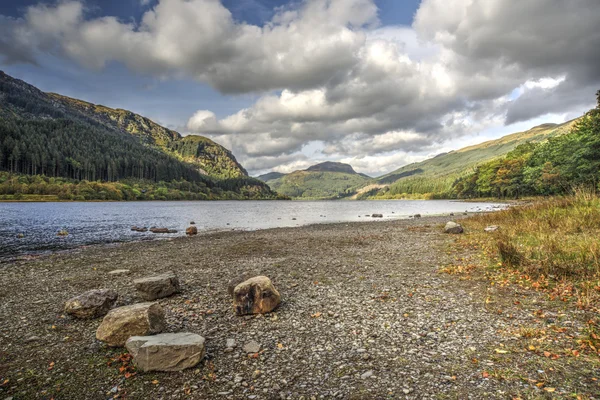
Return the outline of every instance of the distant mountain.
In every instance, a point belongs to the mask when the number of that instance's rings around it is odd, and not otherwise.
[[[277,179],[282,177],[286,175],[286,174],[278,172],[271,172],[269,173],[258,176],[256,178],[264,182]]]
[[[82,180],[99,180],[113,182],[129,179],[138,179],[156,182],[186,181],[199,183],[208,188],[213,198],[220,197],[220,192],[233,192],[256,196],[275,197],[274,193],[261,181],[248,177],[245,170],[228,150],[207,138],[199,136],[182,137],[179,133],[161,126],[147,118],[126,110],[109,108],[53,93],[45,93],[23,81],[11,77],[0,71],[0,170],[31,175],[43,174],[48,176]]]
[[[334,162],[324,162],[312,166],[304,170],[296,171],[289,174],[273,173],[262,175],[258,178],[264,180],[271,188],[281,194],[297,199],[336,199],[350,197],[356,194],[357,189],[373,179],[365,175],[357,173],[349,164]]]
[[[376,179],[377,183],[386,186],[368,193],[368,196],[400,197],[404,194],[414,195],[431,193],[442,194],[449,190],[456,179],[473,171],[476,166],[485,162],[505,155],[519,145],[528,142],[540,142],[552,137],[567,133],[575,123],[576,119],[560,124],[553,124],[549,123],[537,126],[526,131],[510,134],[500,138],[446,153],[440,154],[424,161],[407,165]]]

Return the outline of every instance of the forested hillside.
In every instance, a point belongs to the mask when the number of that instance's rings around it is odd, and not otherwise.
[[[547,142],[522,144],[503,158],[491,161],[477,167],[474,172],[457,180],[452,187],[452,194],[459,198],[482,197],[518,197],[526,195],[551,195],[567,193],[578,187],[588,187],[594,190],[599,189],[600,175],[600,90],[597,94],[598,106],[591,110],[573,126],[572,130],[567,134],[551,138]]]
[[[550,138],[564,135],[573,127],[576,120],[558,124],[544,124],[523,132],[519,132],[507,135],[502,138],[442,154],[424,161],[407,165],[391,173],[376,179],[378,184],[388,186],[381,189],[377,189],[361,194],[362,198],[444,198],[453,196],[453,184],[460,178],[472,173],[478,165],[493,160],[501,158],[521,144],[542,142]]]
[[[49,95],[26,83],[0,72],[0,169],[11,175],[3,174],[3,194],[35,194],[18,175],[40,175],[50,178],[66,178],[59,181],[67,187],[78,185],[80,181],[118,182],[131,179],[165,186],[171,182],[188,182],[193,187],[203,187],[203,198],[237,198],[241,197],[267,198],[276,196],[263,182],[249,177],[230,152],[205,137],[182,137],[176,132],[166,129],[143,117],[124,110],[114,110],[54,94]],[[16,177],[21,181],[18,185],[6,183],[14,181]],[[97,198],[90,194],[85,199]]]

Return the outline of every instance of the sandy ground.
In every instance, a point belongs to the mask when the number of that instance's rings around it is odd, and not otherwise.
[[[526,326],[544,327],[564,323],[566,334],[576,334],[581,325],[578,318],[544,318],[532,312],[540,307],[534,294],[520,294],[520,302],[509,301],[515,293],[494,292],[481,280],[464,280],[438,272],[440,268],[457,262],[454,238],[441,232],[447,216],[424,219],[319,225],[248,232],[227,232],[189,238],[93,247],[0,266],[0,399],[116,399],[373,399],[396,398],[422,399],[539,398],[593,398],[600,390],[597,371],[580,358],[553,360],[559,373],[553,375],[547,371],[549,359],[514,349],[526,346],[514,333]],[[175,373],[135,373],[121,349],[110,349],[95,339],[95,331],[102,320],[78,321],[62,313],[63,304],[68,298],[93,288],[112,288],[119,292],[118,306],[139,302],[131,280],[170,270],[177,272],[182,283],[182,293],[159,301],[167,311],[168,332],[195,332],[207,338],[207,357],[195,368]],[[256,317],[235,317],[227,291],[227,280],[249,270],[269,276],[282,295],[283,303],[274,313]],[[253,339],[263,347],[258,358],[247,357],[241,347]],[[109,270],[130,269],[129,275],[111,276]],[[233,352],[225,351],[227,338],[237,341]]]

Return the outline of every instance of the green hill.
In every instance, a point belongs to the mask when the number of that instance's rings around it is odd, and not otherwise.
[[[376,189],[362,194],[362,197],[391,198],[398,198],[416,196],[444,195],[449,192],[456,179],[471,173],[477,165],[504,156],[519,145],[529,142],[537,143],[568,132],[577,120],[573,120],[560,124],[544,124],[523,132],[513,133],[498,139],[442,154],[424,161],[407,165],[376,179],[377,183],[388,186],[381,189]]]
[[[144,117],[126,110],[114,109],[51,93],[45,93],[31,85],[0,72],[0,170],[15,175],[41,175],[51,178],[60,178],[63,185],[76,188],[79,181],[119,182],[137,180],[141,182],[138,192],[145,194],[154,186],[163,185],[167,191],[174,191],[177,198],[271,198],[277,196],[262,182],[250,177],[229,151],[209,139],[198,136],[183,137],[178,133],[163,127]],[[28,194],[30,182],[20,178],[17,186],[13,178],[3,176],[4,194]],[[187,185],[168,185],[174,181],[191,183]],[[140,194],[139,199],[153,198]]]
[[[295,199],[338,199],[352,196],[356,193],[357,189],[363,186],[372,179],[366,175],[357,173],[350,165],[341,163],[331,162],[326,162],[312,166],[305,170],[293,172],[289,174],[285,174],[273,175],[273,173],[263,175],[259,178],[265,179],[271,177],[275,177],[275,179],[267,179],[266,182],[271,188],[279,193]]]

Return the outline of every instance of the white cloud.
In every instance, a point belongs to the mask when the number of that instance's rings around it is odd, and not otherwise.
[[[422,0],[412,27],[378,27],[375,0],[304,0],[276,10],[271,21],[261,26],[237,22],[219,0],[161,0],[136,23],[125,23],[113,17],[87,19],[82,3],[71,0],[52,6],[32,6],[21,19],[0,19],[0,53],[6,62],[34,62],[36,51],[45,51],[69,57],[91,68],[101,68],[110,61],[122,62],[132,70],[162,77],[192,77],[225,93],[255,92],[261,95],[253,105],[220,119],[210,110],[200,110],[191,116],[186,126],[191,132],[205,134],[230,147],[251,172],[276,167],[283,170],[311,162],[302,150],[318,142],[317,157],[351,160],[357,169],[369,173],[385,172],[447,146],[452,140],[474,134],[489,127],[529,120],[550,113],[577,113],[592,105],[600,80],[600,8],[595,0],[532,0],[517,2],[510,0]]]

